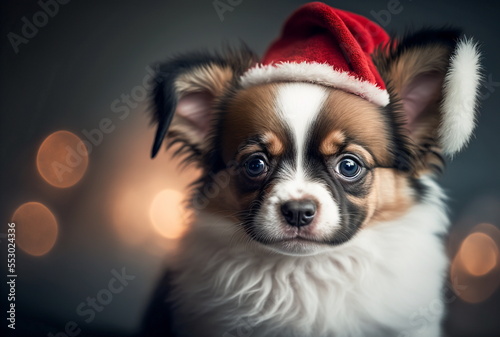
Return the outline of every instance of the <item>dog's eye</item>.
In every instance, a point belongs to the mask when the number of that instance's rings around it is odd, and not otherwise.
[[[345,178],[349,180],[353,180],[360,176],[360,174],[362,170],[362,166],[355,158],[351,157],[345,157],[339,161],[336,168],[336,172]]]
[[[266,172],[267,170],[267,165],[265,160],[260,156],[256,156],[249,158],[245,163],[245,171],[248,176],[252,178],[255,178],[260,176]]]

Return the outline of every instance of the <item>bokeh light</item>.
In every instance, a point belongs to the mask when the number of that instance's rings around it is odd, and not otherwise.
[[[53,247],[57,239],[58,233],[58,225],[55,217],[51,211],[44,205],[38,202],[28,202],[19,206],[12,216],[12,220],[16,225],[16,243],[22,250],[31,255],[36,256],[42,256],[49,252]]]
[[[179,148],[175,146],[168,151],[159,153],[153,161],[150,157],[151,143],[154,136],[154,130],[148,127],[148,117],[146,113],[135,116],[137,120],[131,123],[131,127],[118,130],[116,139],[111,139],[110,148],[126,148],[128,151],[114,151],[109,153],[110,164],[105,168],[113,172],[109,177],[108,188],[104,190],[106,203],[103,205],[118,239],[128,246],[141,250],[155,256],[161,256],[163,261],[169,258],[169,254],[174,251],[178,243],[178,239],[189,225],[190,211],[185,210],[183,202],[190,190],[190,184],[200,176],[200,170],[193,165],[181,166],[182,158],[171,156]]]
[[[88,151],[83,141],[72,132],[61,130],[50,134],[42,143],[39,148],[36,161],[38,171],[45,181],[56,187],[65,188],[73,186],[82,178],[86,171],[88,166]]]
[[[150,209],[150,217],[154,227],[160,234],[169,239],[175,239],[180,237],[184,231],[187,212],[181,203],[185,200],[184,194],[178,191],[170,189],[166,189],[158,193],[153,200]]]
[[[464,266],[471,275],[480,276],[487,274],[496,266],[498,258],[498,248],[492,238],[484,233],[476,232],[469,235],[463,242],[459,252]]]
[[[120,237],[128,244],[135,245],[139,245],[145,242],[152,230],[148,223],[148,212],[151,200],[143,190],[139,187],[135,189],[131,188],[124,188],[117,192],[114,198],[113,213],[113,222]]]
[[[500,229],[493,225],[494,224],[486,223],[481,223],[477,225],[472,229],[476,232],[484,233],[488,235],[495,242],[497,247],[499,247],[500,245]]]
[[[451,281],[454,286],[455,293],[464,301],[470,303],[479,303],[484,301],[490,297],[497,289],[500,283],[500,267],[498,262],[499,258],[500,230],[491,224],[483,223],[474,227],[462,242],[456,255],[452,262],[450,272]]]

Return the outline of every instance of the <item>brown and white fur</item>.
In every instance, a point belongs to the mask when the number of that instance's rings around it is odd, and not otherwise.
[[[434,179],[444,168],[443,154],[451,156],[465,145],[472,133],[480,75],[479,56],[475,43],[462,38],[455,30],[424,30],[398,40],[373,56],[390,94],[390,105],[383,109],[355,95],[320,84],[290,81],[243,87],[240,76],[257,62],[255,56],[246,48],[221,54],[197,53],[181,56],[159,65],[153,97],[158,130],[153,152],[155,156],[165,137],[169,145],[180,143],[179,151],[202,167],[203,177],[195,184],[191,204],[196,216],[182,240],[170,269],[170,295],[164,299],[172,308],[174,330],[181,336],[336,336],[440,336],[444,308],[442,291],[448,263],[442,239],[448,228],[444,194]],[[305,200],[314,204],[308,224],[300,227],[290,225],[282,208],[286,202]],[[346,158],[355,162],[360,170],[354,178],[344,176],[340,166]],[[431,306],[433,315],[424,321],[416,319],[420,309]],[[265,169],[256,177],[256,166]]]

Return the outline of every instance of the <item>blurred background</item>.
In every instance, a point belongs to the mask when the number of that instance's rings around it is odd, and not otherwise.
[[[149,126],[147,93],[151,70],[148,66],[174,53],[244,41],[260,55],[277,35],[285,18],[304,1],[225,0],[181,1],[108,1],[58,0],[22,1],[2,0],[0,6],[2,40],[0,47],[1,186],[0,223],[1,277],[2,329],[6,327],[7,293],[7,266],[8,222],[16,222],[16,336],[130,336],[137,332],[142,315],[178,237],[182,234],[186,213],[179,204],[186,194],[186,185],[198,175],[194,168],[179,169],[168,153],[163,151],[154,161],[149,158],[154,130]],[[500,50],[498,42],[500,3],[485,1],[384,0],[380,1],[347,1],[325,1],[330,5],[367,16],[392,33],[427,26],[456,25],[480,42],[483,55],[485,83],[481,90],[481,111],[475,137],[466,151],[455,158],[440,181],[450,196],[451,232],[446,245],[452,262],[447,290],[448,315],[444,325],[449,336],[500,336],[500,266],[499,257],[500,235],[500,114],[497,110],[500,105]],[[417,326],[434,320],[435,302],[408,318]]]

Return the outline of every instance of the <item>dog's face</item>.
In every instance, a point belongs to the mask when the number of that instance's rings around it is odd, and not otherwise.
[[[316,254],[353,238],[358,232],[382,222],[396,219],[425,197],[426,190],[420,180],[422,176],[442,171],[444,164],[440,149],[459,149],[471,134],[453,130],[444,117],[441,105],[447,100],[445,80],[454,48],[453,44],[430,39],[427,46],[420,42],[414,46],[402,43],[398,49],[379,55],[376,62],[391,94],[391,105],[381,108],[358,96],[333,88],[311,83],[289,82],[265,84],[243,88],[239,81],[240,75],[254,63],[254,57],[248,52],[232,53],[226,57],[196,55],[164,64],[160,69],[155,92],[156,116],[160,124],[155,146],[155,152],[166,133],[171,143],[181,142],[190,159],[196,160],[205,171],[195,194],[196,205],[208,212],[231,219],[225,230],[243,233],[250,241],[284,254],[305,255]],[[443,135],[443,128],[454,135],[447,141]]]
[[[384,111],[360,97],[338,90],[314,84],[298,83],[282,83],[258,86],[239,91],[226,103],[226,114],[220,121],[217,150],[225,163],[233,160],[238,169],[230,183],[231,187],[226,193],[231,193],[238,202],[230,206],[235,211],[246,211],[240,221],[252,238],[277,250],[287,253],[311,253],[348,240],[364,225],[374,219],[390,218],[402,212],[413,203],[413,196],[408,175],[401,174],[394,166],[393,122]],[[228,205],[216,202],[213,207],[222,212]]]

